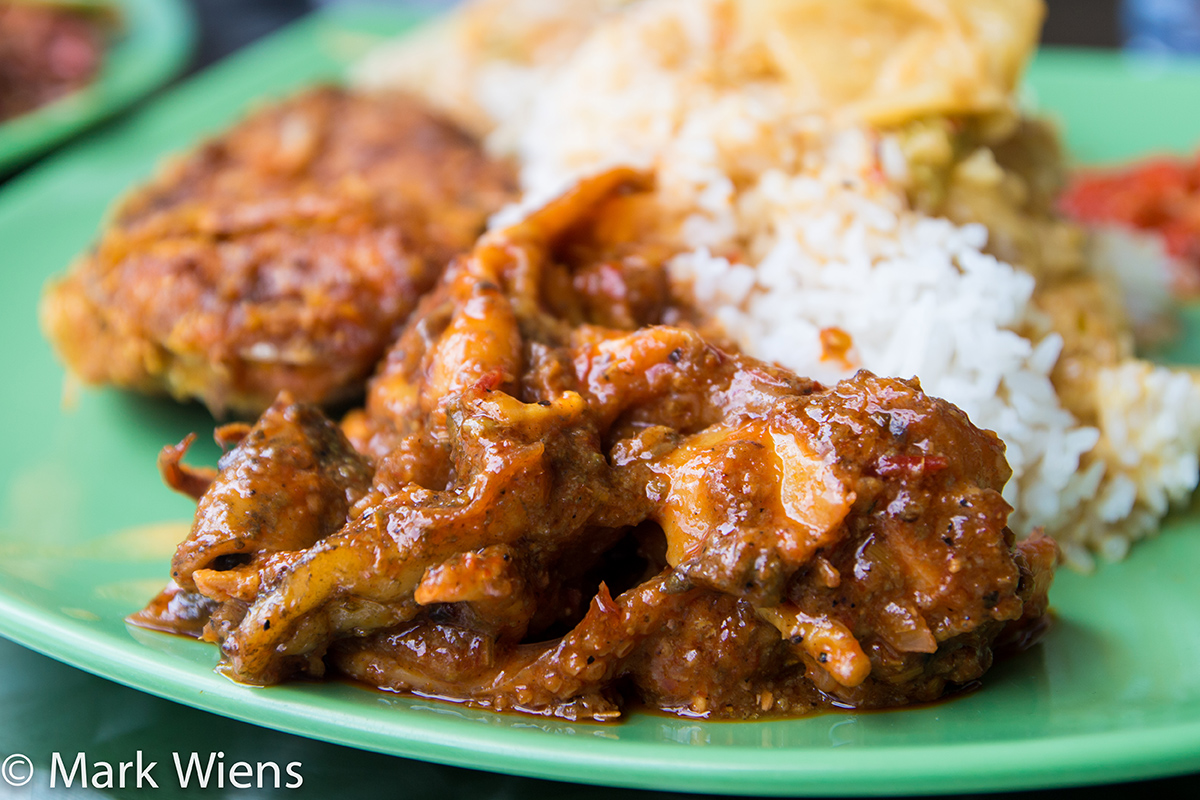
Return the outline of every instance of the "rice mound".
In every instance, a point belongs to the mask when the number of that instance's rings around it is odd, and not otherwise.
[[[522,63],[441,31],[440,47],[459,48],[457,84],[429,95],[488,135],[492,150],[518,157],[525,199],[500,214],[496,224],[506,224],[587,174],[619,163],[654,170],[664,233],[681,251],[670,263],[671,279],[747,353],[824,381],[837,381],[862,368],[890,376],[918,376],[924,389],[963,408],[975,424],[998,432],[1014,474],[1003,494],[1014,510],[1009,524],[1022,536],[1041,526],[1058,539],[1070,564],[1088,570],[1093,553],[1119,560],[1131,542],[1154,532],[1171,505],[1184,501],[1200,481],[1200,386],[1192,375],[1129,358],[1128,347],[1113,345],[1114,357],[1094,364],[1081,397],[1066,403],[1055,383],[1065,341],[1035,301],[1046,271],[1031,258],[1014,265],[989,253],[990,218],[954,222],[926,212],[913,202],[914,150],[899,132],[799,100],[794,88],[763,64],[761,51],[729,34],[729,0],[643,0],[629,4],[574,0],[588,11],[570,23],[569,2],[552,3],[559,24],[538,30],[545,56]],[[403,43],[368,60],[359,72],[374,82],[427,90],[404,68]],[[961,161],[957,169],[1005,176],[984,146]],[[1015,124],[1001,112],[994,123],[1001,128]]]

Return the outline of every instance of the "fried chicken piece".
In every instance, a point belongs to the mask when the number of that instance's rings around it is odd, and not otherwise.
[[[362,393],[363,384],[420,298],[453,255],[470,248],[489,215],[513,195],[514,179],[509,165],[489,160],[470,137],[404,94],[361,94],[322,87],[261,110],[225,134],[174,163],[123,202],[97,247],[47,288],[41,310],[43,328],[70,369],[86,381],[201,400],[218,416],[228,413],[258,415],[283,390],[305,403],[336,404]]]
[[[419,309],[371,387],[366,408],[343,423],[350,440],[376,458],[374,483],[350,511],[348,522],[289,562],[242,574],[236,595],[249,606],[221,606],[223,670],[238,681],[269,684],[296,674],[321,675],[327,665],[374,685],[460,699],[486,707],[607,720],[620,714],[619,680],[630,679],[640,696],[662,707],[732,717],[804,712],[834,702],[871,708],[929,699],[986,671],[997,636],[1028,628],[1042,615],[1056,551],[1048,539],[1015,546],[1000,490],[1010,474],[999,438],[974,427],[960,410],[920,392],[919,383],[860,374],[831,388],[717,347],[687,326],[653,324],[680,310],[639,304],[628,330],[593,324],[589,281],[573,278],[614,251],[635,259],[623,228],[605,222],[640,193],[636,175],[618,170],[589,179],[518,226],[486,235],[470,256],[457,260]],[[617,564],[605,559],[632,540]],[[225,470],[208,492],[221,492]],[[642,252],[647,270],[660,260]]]

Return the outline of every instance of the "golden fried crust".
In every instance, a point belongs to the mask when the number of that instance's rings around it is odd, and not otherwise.
[[[354,397],[402,323],[451,257],[469,248],[484,228],[487,216],[513,195],[514,181],[509,166],[488,160],[471,138],[403,94],[363,94],[322,87],[259,111],[229,132],[166,168],[148,185],[127,198],[97,246],[48,287],[41,307],[42,325],[68,367],[86,381],[203,400],[215,413],[258,414],[283,390],[303,402],[330,404]]]

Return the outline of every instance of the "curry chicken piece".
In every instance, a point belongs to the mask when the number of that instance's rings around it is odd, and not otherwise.
[[[356,396],[418,300],[453,256],[470,248],[485,226],[487,216],[513,196],[514,179],[509,165],[487,159],[473,139],[408,96],[396,93],[362,94],[322,87],[260,110],[227,133],[168,166],[146,186],[126,198],[95,248],[46,290],[41,311],[43,326],[69,369],[87,381],[202,400],[215,413],[259,414],[284,390],[303,403],[342,403]]]
[[[174,584],[141,615],[142,624],[193,631],[196,607],[210,615],[202,636],[222,646],[222,670],[237,681],[262,684],[334,670],[376,686],[532,713],[603,720],[620,716],[624,690],[666,710],[728,718],[801,713],[832,704],[874,708],[931,700],[985,672],[996,641],[1028,634],[1042,622],[1057,549],[1049,538],[1014,543],[1000,491],[1009,474],[1002,443],[948,403],[923,395],[918,383],[860,374],[831,388],[717,347],[699,334],[676,303],[646,300],[664,254],[631,244],[642,197],[636,175],[616,170],[587,180],[519,225],[486,235],[468,257],[458,259],[419,308],[371,386],[366,406],[343,421],[344,441],[327,426],[304,430],[286,420],[314,414],[283,400],[271,408],[231,453],[203,496],[191,537],[178,550]],[[260,533],[276,526],[277,504],[244,499],[288,491],[295,467],[246,469],[269,431],[290,429],[310,476],[342,474],[351,443],[375,465],[369,488],[359,466],[308,511],[289,505],[285,527],[307,531],[280,548]],[[628,283],[587,279],[598,263]],[[167,450],[168,476],[179,470],[178,449]],[[242,543],[237,562],[227,559],[230,541]]]

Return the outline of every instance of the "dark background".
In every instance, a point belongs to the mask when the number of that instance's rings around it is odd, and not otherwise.
[[[191,0],[198,13],[201,26],[201,38],[194,62],[194,69],[201,68],[305,13],[321,3],[310,0]],[[1120,45],[1121,37],[1118,21],[1119,0],[1047,0],[1048,12],[1042,40],[1051,44],[1114,47]],[[417,3],[400,0],[397,4],[418,5],[433,7],[453,5],[452,0],[427,0]]]
[[[1043,41],[1048,44],[1101,47],[1117,47],[1121,42],[1122,38],[1118,21],[1120,3],[1116,0],[1047,0],[1048,12],[1043,32]]]
[[[69,690],[83,702],[89,695],[96,698],[92,716],[145,718],[147,729],[158,729],[164,719],[177,722],[182,736],[202,737],[196,747],[203,749],[219,738],[236,747],[242,757],[264,757],[278,752],[303,753],[305,762],[320,774],[309,773],[312,789],[320,787],[332,797],[421,798],[488,800],[529,797],[648,798],[669,797],[650,793],[626,792],[491,775],[385,757],[307,741],[209,715],[114,685],[0,640],[0,659],[20,665],[24,674],[37,675],[43,684]],[[180,80],[302,16],[321,4],[312,0],[191,0],[199,22],[199,40],[190,65]],[[1049,0],[1043,40],[1051,44],[1117,48],[1121,42],[1118,0]],[[1155,797],[1192,796],[1200,785],[1200,776],[1186,776],[1135,784],[1025,793],[1019,797],[1103,800],[1114,797]],[[435,8],[453,4],[444,0],[428,0],[410,4]],[[9,796],[0,785],[0,800]]]
[[[399,5],[424,8],[434,11],[455,5],[458,0],[187,0],[195,12],[199,30],[198,41],[187,68],[174,80],[142,100],[139,105],[148,102],[174,84],[262,37],[324,5],[358,2]],[[1046,0],[1048,11],[1043,33],[1043,41],[1049,44],[1111,48],[1120,46],[1123,38],[1119,21],[1121,0]],[[53,154],[51,150],[7,175],[0,175],[0,186]]]

